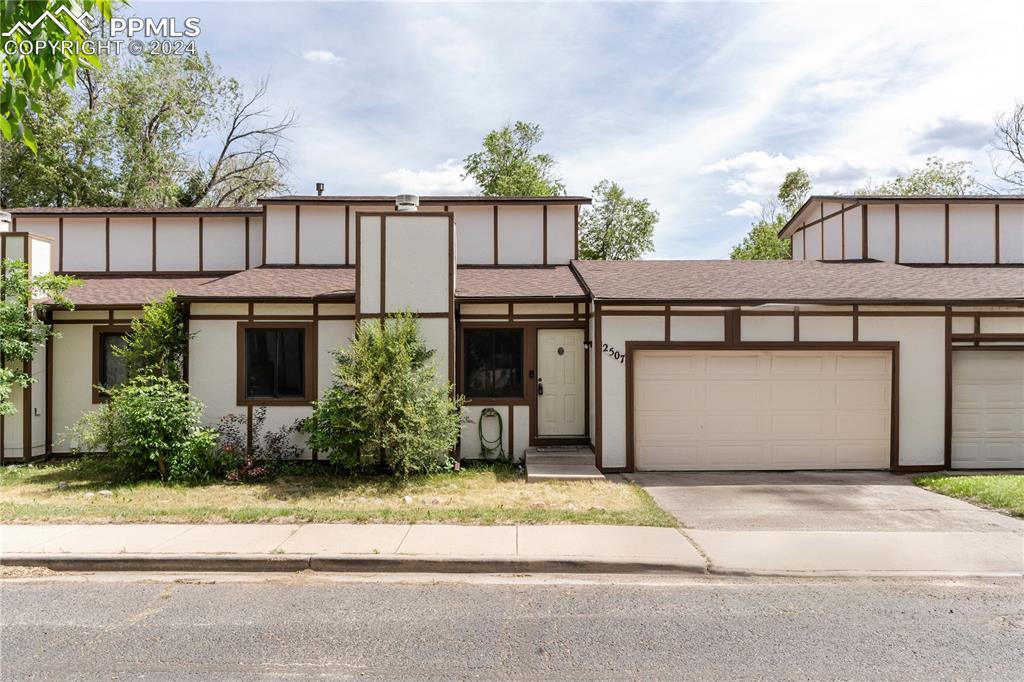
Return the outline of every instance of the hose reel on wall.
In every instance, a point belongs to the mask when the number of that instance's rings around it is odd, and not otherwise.
[[[503,445],[503,429],[504,431],[503,419],[500,413],[493,408],[487,407],[482,410],[478,419],[478,433],[480,444],[480,454],[483,459],[505,459],[506,455]],[[497,436],[493,439],[488,439],[484,434],[484,421],[491,419],[497,419]]]

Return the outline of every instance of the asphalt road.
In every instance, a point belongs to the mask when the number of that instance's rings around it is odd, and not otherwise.
[[[468,579],[439,583],[393,577],[352,583],[350,578],[209,578],[213,583],[107,577],[79,582],[67,579],[0,582],[2,679],[326,679],[349,678],[424,679],[859,679],[863,680],[1024,679],[1024,588],[1019,580],[750,580],[594,578],[580,582]]]

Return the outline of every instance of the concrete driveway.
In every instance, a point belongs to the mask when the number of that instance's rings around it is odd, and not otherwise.
[[[627,474],[678,519],[687,537],[707,559],[710,571],[725,574],[861,575],[865,574],[1024,575],[1024,522],[913,486],[911,477],[879,472],[836,473],[826,472],[774,473],[721,472],[717,473]]]
[[[1024,523],[1002,514],[925,490],[914,485],[910,477],[881,472],[717,472],[713,473],[642,473],[626,475],[647,490],[663,508],[673,514],[684,528],[711,530],[762,531],[919,531],[976,532],[1023,531]]]

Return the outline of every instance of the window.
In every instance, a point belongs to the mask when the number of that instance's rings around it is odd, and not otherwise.
[[[465,329],[463,338],[465,347],[464,392],[468,398],[523,398],[523,329]]]
[[[313,369],[314,355],[312,340],[314,333],[312,325],[305,323],[292,324],[272,323],[267,325],[243,323],[240,327],[239,349],[240,371],[239,402],[308,402],[312,400],[314,389]]]
[[[113,350],[123,345],[125,336],[128,331],[128,327],[94,327],[93,342],[93,403],[99,403],[106,399],[105,394],[96,387],[111,388],[121,384],[126,380],[126,367],[124,359],[114,354]]]

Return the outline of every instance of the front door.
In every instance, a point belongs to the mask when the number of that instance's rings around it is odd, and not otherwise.
[[[538,354],[537,395],[538,404],[537,435],[541,437],[579,437],[585,435],[585,393],[584,374],[585,370],[584,333],[583,329],[539,329],[537,341]]]

